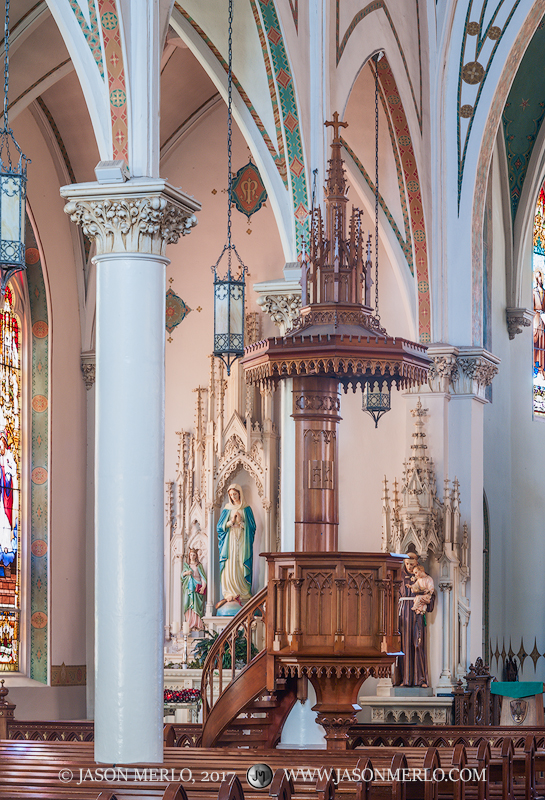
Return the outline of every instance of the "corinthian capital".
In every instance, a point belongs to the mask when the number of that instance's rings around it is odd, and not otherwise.
[[[263,297],[259,297],[258,302],[264,312],[269,315],[274,323],[287,332],[295,326],[300,317],[301,301],[301,294],[290,294],[285,294],[267,295]]]
[[[284,270],[284,279],[270,281],[254,284],[253,288],[258,295],[257,303],[265,313],[269,315],[274,323],[279,327],[282,336],[296,326],[300,318],[301,300],[301,290],[300,281],[301,269],[299,263],[286,263]]]
[[[460,348],[458,360],[460,371],[459,383],[457,393],[474,394],[480,397],[484,398],[484,389],[491,384],[493,379],[497,373],[500,359],[485,350],[481,348]]]
[[[471,395],[485,403],[485,390],[491,383],[498,370],[500,359],[483,348],[470,346],[454,346],[447,344],[433,344],[428,347],[427,353],[431,360],[428,376],[428,386],[417,388],[416,392],[429,391],[435,393],[445,393],[454,396],[462,396]]]
[[[196,200],[162,180],[139,178],[116,184],[102,184],[94,183],[66,186],[61,189],[61,195],[68,200],[64,210],[73,222],[81,226],[84,233],[96,243],[97,255],[108,253],[144,253],[164,256],[167,243],[176,243],[181,235],[186,235],[197,222],[195,212],[200,210],[200,205]]]
[[[431,345],[428,349],[428,355],[431,359],[431,362],[428,374],[428,379],[429,387],[432,392],[438,392],[449,393],[453,384],[458,379],[458,348],[448,345]]]

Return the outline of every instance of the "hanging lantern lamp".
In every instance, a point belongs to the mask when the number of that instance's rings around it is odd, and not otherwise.
[[[366,382],[363,389],[362,398],[363,410],[371,416],[375,423],[375,427],[378,427],[378,423],[381,417],[386,413],[391,410],[391,386],[385,381],[381,383],[371,380]]]
[[[373,58],[375,69],[375,190],[375,318],[380,322],[378,302],[378,260],[379,238],[379,98],[378,75],[378,63],[383,53],[377,53]],[[371,378],[365,385],[362,395],[362,409],[372,417],[377,428],[379,419],[391,409],[391,382],[385,379],[380,383]],[[368,265],[372,265],[368,254]]]
[[[0,131],[0,269],[1,273],[0,293],[3,297],[8,280],[16,273],[25,269],[25,224],[27,165],[30,160],[24,155],[9,126],[8,113],[9,67],[9,12],[10,0],[6,0],[5,5],[4,70],[4,100],[3,125]],[[12,153],[13,147],[18,155]]]
[[[232,242],[231,229],[231,218],[233,187],[233,180],[231,164],[232,158],[232,44],[233,0],[229,0],[228,24],[228,201],[227,224],[227,241],[216,264],[212,268],[214,275],[214,356],[221,358],[226,366],[228,376],[234,361],[244,355],[245,286],[245,276],[247,269]],[[225,277],[220,277],[219,270],[227,260],[227,272]]]

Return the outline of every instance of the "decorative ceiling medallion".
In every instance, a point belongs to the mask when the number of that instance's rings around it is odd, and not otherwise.
[[[267,198],[267,193],[259,172],[257,168],[251,161],[239,170],[233,178],[232,189],[232,199],[237,210],[244,214],[249,218],[262,207]]]
[[[489,29],[488,33],[488,37],[492,40],[497,40],[501,37],[502,30],[499,26],[493,26]]]
[[[38,539],[32,542],[31,549],[32,555],[40,558],[44,556],[48,548],[47,544],[44,540]]]
[[[484,67],[480,63],[475,61],[476,62],[469,62],[465,64],[462,70],[462,77],[465,82],[469,84],[475,84],[479,83],[483,80],[485,72]]]
[[[475,21],[473,21],[468,23],[467,29],[467,33],[472,36],[476,35],[479,33],[480,27],[479,23]]]
[[[463,118],[469,118],[472,116],[473,112],[473,106],[469,104],[464,104],[460,109],[460,116]]]
[[[31,617],[31,624],[33,628],[40,629],[46,627],[48,619],[46,614],[40,611],[36,611]]]
[[[168,342],[172,341],[171,334],[172,332],[192,310],[172,289],[169,289],[166,294],[166,329],[169,334]]]
[[[27,265],[32,265],[36,264],[39,260],[40,256],[39,255],[39,251],[35,248],[28,248],[27,246],[25,254],[25,261]]]

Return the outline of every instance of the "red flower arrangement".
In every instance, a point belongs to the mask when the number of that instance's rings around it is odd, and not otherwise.
[[[164,703],[199,703],[201,698],[201,693],[199,689],[188,689],[177,690],[175,689],[164,689]]]

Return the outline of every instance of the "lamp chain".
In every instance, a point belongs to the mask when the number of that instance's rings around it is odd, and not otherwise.
[[[313,184],[312,191],[311,210],[313,211],[315,206],[316,192],[316,187],[318,171],[318,167],[313,170]]]
[[[378,270],[379,230],[379,102],[378,65],[379,55],[378,53],[372,58],[375,62],[375,318],[380,321],[379,307],[378,280],[379,279]]]
[[[232,197],[232,36],[233,14],[233,0],[229,0],[228,7],[228,123],[227,127],[228,133],[227,141],[228,145],[228,203],[227,226],[228,254],[228,269],[230,275],[231,269],[231,219]]]
[[[8,101],[9,79],[9,18],[10,0],[5,0],[5,20],[4,43],[4,100],[3,123],[3,127],[7,130],[9,126],[8,123]]]

